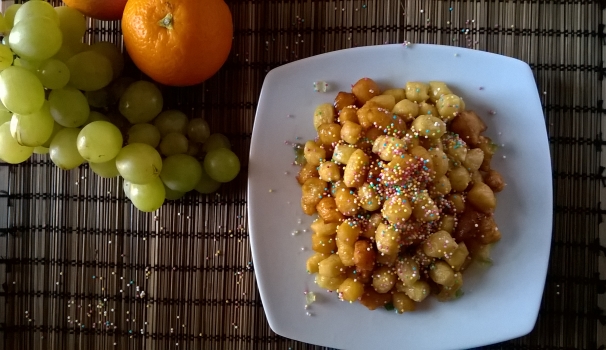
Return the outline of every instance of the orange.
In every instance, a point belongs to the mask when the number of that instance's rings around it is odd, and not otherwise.
[[[78,10],[85,15],[96,19],[105,20],[120,20],[126,4],[128,0],[62,0],[68,6]]]
[[[130,56],[139,69],[153,79],[163,84],[175,86],[187,86],[201,83],[216,73],[227,59],[232,45],[233,26],[231,12],[223,0],[129,0],[125,8],[122,23],[122,29],[126,48]]]

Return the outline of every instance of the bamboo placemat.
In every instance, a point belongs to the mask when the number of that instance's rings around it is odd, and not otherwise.
[[[526,337],[487,347],[491,349],[597,349],[598,321],[606,321],[596,299],[606,288],[598,273],[599,242],[597,229],[603,217],[598,196],[604,176],[599,159],[602,149],[602,42],[605,36],[600,2],[560,0],[476,1],[308,0],[230,0],[235,28],[232,54],[223,69],[205,84],[190,88],[165,88],[166,107],[180,108],[192,116],[205,116],[213,131],[227,134],[243,164],[241,176],[214,195],[190,195],[181,200],[167,203],[155,214],[141,214],[124,198],[120,181],[98,179],[86,165],[68,172],[57,169],[44,155],[18,166],[0,165],[0,280],[2,287],[0,294],[0,348],[17,349],[321,349],[277,336],[269,329],[257,291],[248,237],[246,185],[247,156],[258,97],[266,72],[279,65],[321,53],[350,47],[391,43],[432,43],[474,48],[519,58],[530,64],[541,92],[552,155],[554,186],[554,229],[550,266],[539,318],[534,331]],[[90,21],[87,41],[106,40],[121,43],[119,22]],[[1,1],[4,9],[13,1]]]

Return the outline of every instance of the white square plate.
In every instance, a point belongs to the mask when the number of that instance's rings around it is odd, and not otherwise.
[[[414,44],[409,46],[395,45],[363,47],[327,53],[281,66],[269,72],[262,88],[254,125],[250,155],[248,202],[250,232],[255,270],[263,305],[271,328],[280,335],[308,343],[347,349],[387,348],[410,349],[462,349],[494,343],[525,335],[533,329],[537,317],[547,271],[552,227],[552,185],[550,156],[544,119],[534,77],[528,65],[522,61],[480,51],[444,46]],[[464,296],[454,302],[440,303],[431,296],[416,312],[399,315],[382,309],[370,311],[360,304],[340,302],[337,296],[320,289],[306,272],[305,261],[311,255],[309,226],[313,219],[303,214],[300,205],[300,187],[295,179],[298,167],[293,166],[294,152],[285,142],[303,142],[316,136],[311,118],[317,104],[332,102],[338,91],[350,91],[350,85],[363,77],[371,77],[383,88],[404,86],[407,81],[444,80],[455,93],[465,98],[467,108],[476,111],[488,125],[487,135],[501,146],[492,164],[505,178],[508,186],[497,197],[496,219],[503,237],[493,250],[494,265],[486,269],[476,267],[465,272]],[[325,81],[330,85],[327,93],[314,92],[313,81]],[[313,291],[318,300],[305,310],[305,291]],[[293,236],[295,229],[301,232]]]

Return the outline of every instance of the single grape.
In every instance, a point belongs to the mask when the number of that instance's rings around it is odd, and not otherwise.
[[[14,25],[17,25],[20,21],[37,17],[46,17],[58,26],[59,24],[59,17],[53,6],[49,3],[45,1],[27,1],[16,13],[13,22]]]
[[[23,4],[14,4],[12,5],[11,5],[5,10],[4,15],[9,30],[13,28],[14,24],[14,20],[16,13],[20,8]]]
[[[9,46],[4,45],[0,45],[0,70],[3,70],[9,67],[13,64],[13,54]],[[1,19],[1,14],[0,17]]]
[[[119,108],[120,112],[133,124],[144,123],[151,121],[161,112],[163,104],[163,98],[159,89],[152,83],[145,81],[137,81],[128,86],[128,87],[120,99]]]
[[[109,106],[110,99],[110,95],[109,91],[107,87],[98,90],[92,91],[86,91],[85,94],[86,97],[90,106],[98,108],[104,108]]]
[[[33,153],[33,147],[23,146],[18,143],[12,136],[10,132],[10,123],[5,123],[0,126],[0,159],[8,163],[15,164],[21,163],[28,159]]]
[[[102,55],[107,58],[110,62],[112,67],[113,75],[114,79],[120,76],[124,68],[124,58],[120,50],[117,46],[110,42],[98,42],[91,45],[90,48],[91,51],[96,52]]]
[[[190,141],[188,144],[188,149],[186,153],[188,155],[195,157],[199,154],[201,149],[201,145],[197,143],[193,142]]]
[[[91,163],[102,163],[114,159],[122,149],[123,139],[122,135],[119,129],[111,123],[106,121],[95,121],[82,128],[77,139],[77,148],[83,158]]]
[[[159,178],[156,178],[145,184],[136,184],[132,183],[130,186],[130,198],[134,206],[141,211],[146,212],[152,212],[160,208],[164,202],[166,196],[164,186],[162,182]]]
[[[67,65],[70,71],[70,84],[78,89],[86,91],[91,91],[98,90],[108,85],[113,80],[113,73],[111,63],[107,58],[96,52],[90,51],[87,51],[76,54],[67,61]]]
[[[31,147],[35,147],[43,145],[50,137],[52,133],[54,124],[55,123],[50,113],[50,108],[48,102],[45,101],[43,107],[38,111],[28,115],[14,114],[12,117],[10,124],[10,128],[11,134],[19,144]]]
[[[181,198],[187,193],[183,192],[175,191],[169,188],[164,185],[165,189],[166,199],[169,200],[176,200]]]
[[[119,102],[124,93],[129,86],[136,81],[134,78],[128,77],[119,77],[111,83],[110,88],[109,86],[111,100],[110,98],[111,103]]]
[[[190,140],[195,142],[202,143],[206,142],[210,135],[210,128],[208,124],[205,119],[201,118],[194,118],[189,121],[187,127],[187,135]]]
[[[22,20],[14,26],[10,33],[9,42],[10,48],[18,55],[22,58],[38,61],[42,61],[50,58],[58,52],[62,43],[62,37],[61,32],[56,24],[50,19],[46,17],[35,17]]]
[[[105,178],[113,178],[118,177],[119,173],[117,169],[115,159],[110,160],[105,162],[99,163],[88,163],[92,171],[99,176]]]
[[[49,148],[47,147],[41,146],[34,147],[33,152],[33,153],[41,155],[48,154],[49,152]]]
[[[172,132],[180,133],[185,135],[187,128],[188,123],[188,119],[186,115],[182,112],[177,110],[168,110],[159,114],[154,120],[154,124],[158,129],[163,137]]]
[[[66,64],[59,60],[51,58],[41,63],[36,70],[37,76],[45,88],[50,89],[58,89],[62,88],[67,85],[70,79],[70,72]]]
[[[182,133],[172,132],[163,137],[159,145],[159,150],[161,154],[165,156],[169,156],[177,154],[185,154],[188,150],[188,140]]]
[[[42,146],[43,147],[49,148],[52,141],[52,140],[60,130],[64,129],[64,127],[55,121],[53,125],[53,129],[51,135],[48,139]]]
[[[54,7],[59,19],[59,27],[62,33],[64,42],[81,42],[87,28],[87,24],[84,15],[77,10],[67,6]]]
[[[208,175],[213,179],[220,182],[228,182],[234,179],[240,171],[240,161],[236,154],[226,148],[219,148],[211,151],[207,154],[204,160],[204,168]]]
[[[203,145],[202,151],[207,153],[213,150],[221,148],[225,148],[230,149],[231,147],[229,139],[224,135],[219,133],[215,133],[210,135]]]
[[[85,161],[78,151],[77,146],[77,139],[80,129],[76,128],[64,128],[57,133],[51,142],[49,149],[50,157],[54,164],[58,167],[65,170],[73,169],[81,165]]]
[[[138,143],[134,143],[126,146],[121,150],[116,158],[116,165],[121,176],[126,180],[134,184],[144,184],[149,182],[158,177],[162,169],[162,159],[159,153],[152,147],[146,144]]]
[[[203,194],[208,194],[213,193],[219,189],[221,185],[221,183],[211,178],[204,169],[202,166],[202,171],[200,181],[195,185],[195,190]]]
[[[31,72],[23,68],[12,66],[0,72],[0,99],[7,109],[15,113],[27,115],[38,111],[43,105],[45,98],[45,94],[44,89],[38,78]]]
[[[202,167],[198,161],[194,157],[183,154],[176,154],[168,157],[164,159],[160,177],[166,186],[174,191],[185,192],[193,190],[201,177]]]
[[[90,110],[87,100],[83,93],[73,87],[67,86],[63,88],[54,90],[50,93],[49,98],[51,113],[56,122],[66,127],[78,127],[84,124],[89,116]]]
[[[128,131],[128,137],[127,142],[128,144],[135,143],[142,143],[147,144],[154,148],[155,148],[159,145],[161,138],[160,133],[154,125],[146,123],[142,123],[133,125]]]
[[[90,111],[89,115],[84,125],[85,126],[93,122],[98,121],[102,121],[111,122],[111,121],[108,117],[101,113],[96,111]]]

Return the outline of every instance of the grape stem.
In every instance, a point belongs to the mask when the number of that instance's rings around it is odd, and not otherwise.
[[[171,30],[173,29],[173,17],[172,13],[168,13],[165,17],[158,22],[159,27],[160,26],[168,29]]]

